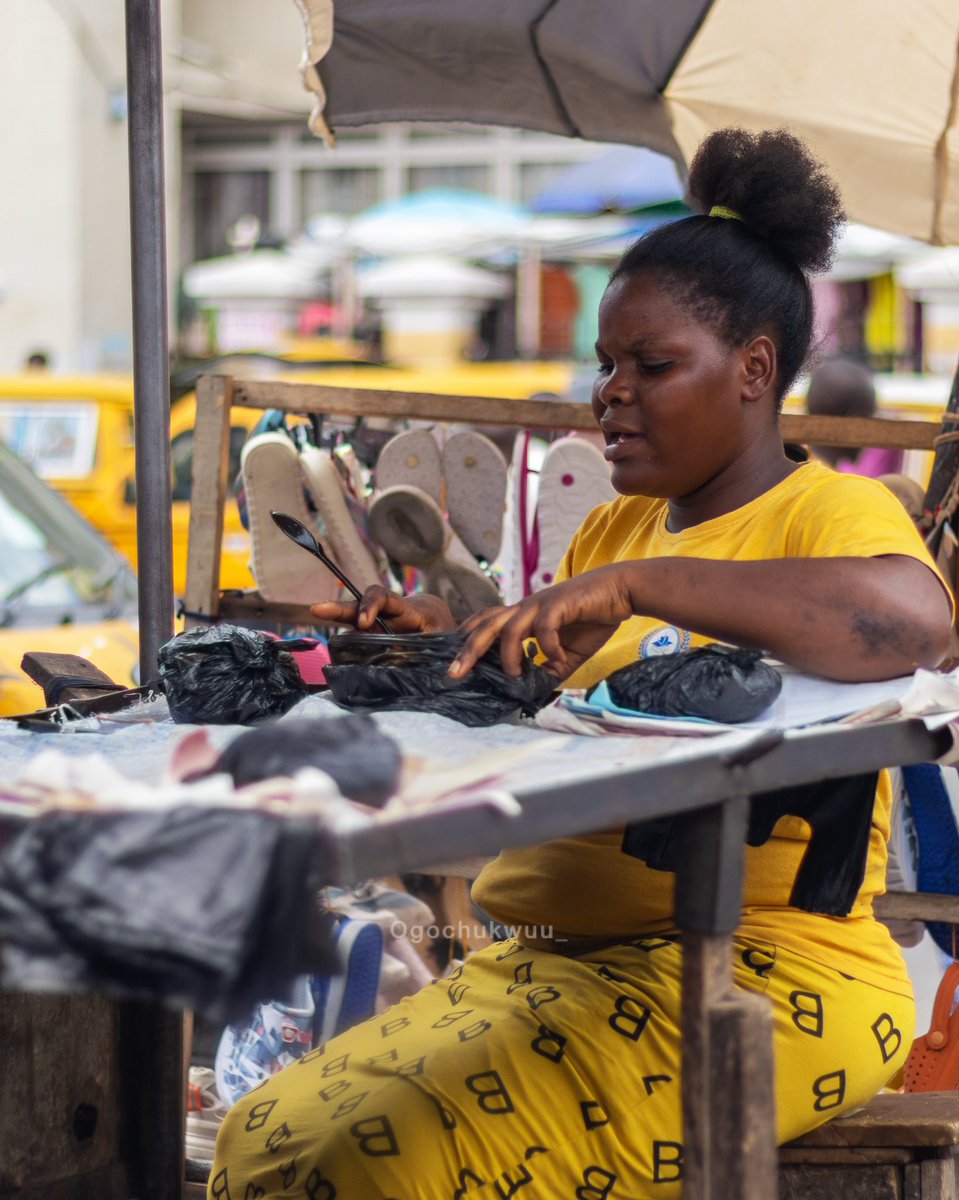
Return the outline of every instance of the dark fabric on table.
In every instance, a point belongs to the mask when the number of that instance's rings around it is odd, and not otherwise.
[[[325,917],[316,907],[315,895],[323,882],[323,836],[315,820],[281,817],[263,812],[181,806],[152,812],[130,813],[55,812],[22,822],[0,851],[0,940],[3,946],[3,982],[12,989],[67,991],[98,990],[121,997],[159,999],[227,1016],[247,1010],[260,997],[276,994],[285,981],[308,970],[330,970],[333,962]]]

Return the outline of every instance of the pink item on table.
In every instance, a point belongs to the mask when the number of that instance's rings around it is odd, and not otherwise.
[[[331,660],[326,643],[318,639],[298,638],[298,642],[314,641],[314,645],[307,649],[290,651],[305,684],[312,686],[326,687],[325,667],[330,664]],[[281,640],[277,635],[267,631],[259,631],[275,640]]]

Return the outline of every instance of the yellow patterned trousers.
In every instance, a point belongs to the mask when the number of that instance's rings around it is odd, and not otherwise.
[[[211,1200],[511,1200],[673,1199],[681,1195],[683,1158],[680,1088],[680,945],[675,939],[649,937],[574,958],[525,948],[513,939],[479,951],[454,973],[311,1053],[236,1103],[221,1129],[208,1194]],[[734,943],[735,985],[768,996],[774,1012],[778,1138],[784,1142],[870,1099],[903,1064],[913,1037],[914,1010],[911,998],[869,985],[776,946],[737,938]]]

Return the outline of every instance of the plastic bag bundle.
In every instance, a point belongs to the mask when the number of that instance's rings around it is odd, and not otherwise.
[[[606,681],[610,696],[617,705],[644,713],[663,716],[692,716],[724,723],[744,722],[755,718],[776,699],[782,688],[782,676],[755,651],[715,643],[673,654],[642,659],[614,672]]]
[[[269,717],[282,715],[307,694],[308,690],[288,649],[296,643],[281,643],[259,632],[230,624],[220,624],[204,629],[194,629],[173,638],[158,649],[159,676],[164,688],[173,720],[178,723],[215,724],[249,724]]]
[[[546,703],[556,685],[554,677],[525,659],[520,677],[504,673],[497,648],[493,647],[463,680],[451,680],[446,672],[467,638],[459,632],[436,634],[349,634],[332,636],[328,644],[333,666],[326,667],[326,676],[334,699],[344,707],[380,710],[400,709],[436,713],[469,726],[492,725],[518,712],[531,715]]]
[[[237,787],[278,776],[289,776],[306,767],[314,767],[331,776],[344,796],[372,806],[379,806],[393,794],[398,784],[402,761],[400,750],[395,741],[379,730],[372,718],[361,714],[351,714],[336,718],[292,718],[282,721],[270,721],[239,735],[225,748],[214,767],[206,773],[226,772]]]
[[[12,989],[67,992],[94,990],[121,997],[166,1000],[227,1019],[247,1011],[262,996],[276,995],[296,974],[337,969],[331,919],[316,906],[315,894],[326,882],[322,864],[330,860],[322,826],[313,819],[282,817],[262,811],[182,805],[144,813],[52,812],[24,823],[0,856],[0,928],[4,985]]]

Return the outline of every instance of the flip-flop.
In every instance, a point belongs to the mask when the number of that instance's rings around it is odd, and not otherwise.
[[[536,569],[538,554],[534,516],[538,485],[538,472],[547,448],[546,443],[532,435],[529,431],[524,431],[516,437],[507,475],[507,488],[502,543],[498,565],[501,571],[504,603],[515,604],[530,594],[532,577]]]
[[[308,445],[299,452],[299,460],[305,481],[317,509],[317,523],[320,539],[328,542],[326,550],[361,592],[382,582],[378,569],[372,555],[360,536],[348,506],[339,472],[327,451]]]
[[[553,443],[546,454],[540,474],[536,514],[536,525],[538,533],[538,560],[531,580],[532,590],[539,590],[550,585],[574,534],[594,507],[615,499],[616,493],[610,481],[609,465],[598,448],[583,439],[568,437]]]
[[[446,603],[455,619],[461,621],[483,609],[499,605],[501,601],[495,585],[485,574],[446,521],[437,503],[429,496],[415,487],[396,486],[375,496],[370,508],[370,529],[374,537],[391,559],[402,564],[415,567],[423,573],[425,591],[439,596]]]
[[[249,516],[253,574],[263,600],[285,603],[311,604],[338,599],[341,589],[339,581],[318,561],[306,553],[278,529],[269,514],[274,509],[289,513],[309,528],[313,522],[307,508],[298,451],[289,437],[283,433],[268,432],[251,437],[244,445],[241,454],[241,464]]]
[[[476,431],[457,432],[448,438],[442,450],[442,467],[446,485],[446,509],[450,523],[468,550],[476,557],[491,564],[499,553],[502,539],[507,479],[507,466],[502,454],[490,439]]]
[[[438,504],[442,504],[442,490],[443,484],[441,451],[430,430],[419,429],[400,432],[384,446],[378,457],[375,468],[376,491],[382,492],[393,487],[404,485],[416,487],[426,494]]]

